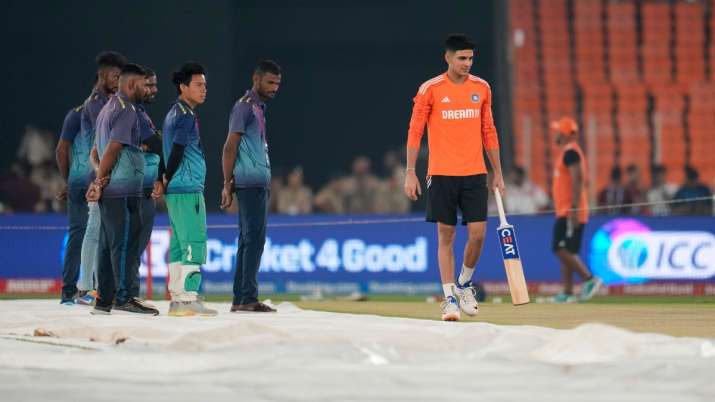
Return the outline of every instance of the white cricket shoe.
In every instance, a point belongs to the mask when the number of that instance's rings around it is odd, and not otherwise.
[[[476,291],[472,285],[472,281],[468,281],[465,285],[461,286],[460,285],[456,286],[454,290],[457,301],[461,311],[470,316],[474,316],[478,314],[479,308],[478,303],[476,299]]]
[[[204,306],[200,300],[193,301],[171,301],[168,313],[169,316],[181,317],[188,316],[215,316],[219,313],[216,310],[210,309]]]
[[[460,308],[455,297],[453,296],[448,296],[445,300],[441,305],[442,313],[442,321],[460,321]]]

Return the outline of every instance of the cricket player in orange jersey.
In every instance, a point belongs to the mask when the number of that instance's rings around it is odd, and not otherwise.
[[[414,99],[414,105],[408,133],[407,148],[407,167],[404,190],[408,198],[414,201],[422,192],[415,170],[415,165],[425,127],[427,124],[429,156],[427,178],[427,204],[426,221],[437,223],[438,239],[438,260],[445,301],[442,305],[442,319],[448,321],[460,320],[460,310],[468,315],[476,315],[479,310],[471,280],[482,249],[486,228],[488,190],[487,185],[487,170],[483,155],[486,150],[494,175],[493,186],[503,193],[504,186],[499,153],[499,143],[491,109],[492,95],[489,83],[469,73],[473,63],[475,43],[464,34],[452,34],[445,41],[445,60],[448,65],[447,72],[431,79],[421,85]],[[455,284],[455,260],[453,248],[456,233],[457,215],[458,208],[462,215],[462,223],[467,226],[468,239],[465,245],[462,268]]]
[[[555,206],[556,221],[554,227],[552,249],[560,261],[563,288],[563,292],[554,297],[553,302],[563,303],[590,299],[598,289],[602,282],[598,277],[594,277],[579,257],[579,253],[584,227],[588,220],[588,206],[586,164],[586,159],[577,141],[578,125],[572,118],[563,117],[557,121],[552,122],[551,127],[556,134],[556,142],[560,149],[556,160],[552,183],[552,194]],[[578,273],[584,280],[579,298],[573,295],[573,272]]]

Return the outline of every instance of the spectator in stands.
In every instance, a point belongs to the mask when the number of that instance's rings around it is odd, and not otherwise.
[[[651,175],[652,179],[652,183],[651,187],[646,194],[646,201],[651,204],[649,207],[650,214],[656,216],[666,216],[670,214],[670,205],[665,203],[666,202],[671,200],[676,190],[672,184],[666,183],[666,168],[662,165],[657,165],[653,167]]]
[[[271,178],[270,197],[268,205],[268,213],[278,213],[278,199],[283,190],[285,186],[284,173],[283,175],[284,169],[277,167],[272,167]],[[234,204],[238,204],[235,201]]]
[[[375,196],[379,186],[378,178],[371,173],[371,162],[369,158],[365,156],[359,156],[354,159],[352,170],[352,174],[345,178],[344,187],[346,201],[347,213],[354,214],[368,214],[374,212],[375,208]]]
[[[45,163],[54,163],[54,151],[55,141],[52,133],[46,130],[41,130],[28,125],[19,146],[17,153],[17,158],[26,175],[30,175],[35,168],[41,168]]]
[[[675,214],[682,215],[712,215],[712,198],[703,200],[686,201],[694,198],[711,197],[711,192],[709,188],[703,184],[699,182],[699,173],[693,166],[685,166],[686,182],[681,187],[674,196],[674,200],[681,200],[684,202],[674,204],[672,209]]]
[[[314,200],[314,204],[317,210],[323,213],[332,214],[344,214],[346,210],[345,204],[344,187],[344,180],[340,174],[335,174],[329,181],[316,195]]]
[[[34,167],[30,174],[29,179],[36,187],[40,189],[40,198],[34,207],[34,211],[39,213],[50,212],[59,212],[63,210],[63,203],[56,198],[56,194],[64,188],[65,184],[56,167],[50,162],[46,162]]]
[[[395,168],[400,167],[404,170],[404,165],[401,161],[405,159],[400,157],[399,152],[392,150],[385,152],[383,159],[383,171],[381,176],[389,180],[394,174]]]
[[[409,199],[402,194],[402,190],[405,178],[405,167],[399,163],[393,167],[393,172],[391,176],[384,180],[380,180],[377,193],[375,197],[374,212],[388,214],[401,214],[408,213],[411,207]]]
[[[509,189],[505,196],[505,207],[507,212],[513,214],[532,214],[546,209],[549,203],[549,199],[546,193],[538,186],[526,178],[526,174],[523,168],[519,166],[514,166],[509,173],[507,179],[507,188]]]
[[[598,197],[599,206],[613,206],[632,203],[632,197],[627,188],[621,183],[622,173],[620,167],[616,166],[612,168],[610,176],[611,180],[607,186],[600,193]],[[613,207],[605,210],[604,213],[613,215],[628,214],[630,210],[628,207]]]
[[[633,203],[640,203],[645,201],[645,193],[641,181],[642,181],[640,168],[634,164],[627,165],[626,172],[627,176],[626,189]],[[640,206],[633,206],[629,209],[631,214],[643,214],[644,208]]]
[[[3,212],[9,213],[16,212],[34,212],[34,209],[40,199],[40,189],[21,173],[22,169],[16,162],[9,171],[0,173],[0,202],[3,206]]]
[[[291,215],[297,215],[308,214],[312,212],[313,204],[313,195],[312,190],[305,185],[303,181],[303,168],[297,165],[288,175],[286,185],[277,196],[277,208],[279,213]]]

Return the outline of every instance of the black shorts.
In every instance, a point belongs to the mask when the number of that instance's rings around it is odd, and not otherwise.
[[[561,249],[565,249],[574,254],[578,254],[580,250],[584,228],[584,224],[579,224],[572,228],[572,230],[569,237],[568,228],[568,221],[566,217],[559,217],[554,224],[552,250],[555,252]]]
[[[453,226],[457,224],[457,209],[461,210],[463,226],[471,222],[485,222],[487,215],[487,201],[488,193],[485,174],[468,176],[429,176],[427,182],[427,197],[426,218],[427,222],[438,222]]]

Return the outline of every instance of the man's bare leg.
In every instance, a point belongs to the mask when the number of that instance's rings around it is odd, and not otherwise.
[[[445,301],[442,305],[442,320],[447,321],[458,321],[460,318],[460,308],[455,298],[454,269],[454,249],[453,249],[456,232],[456,227],[440,223],[438,223],[438,260]]]
[[[438,236],[438,262],[442,284],[447,284],[454,283],[454,242],[456,235],[456,228],[457,227],[437,222]]]
[[[573,294],[573,278],[572,280],[573,272],[568,267],[567,265],[562,262],[560,264],[561,276],[561,280],[563,287],[563,293],[568,294]]]
[[[486,226],[486,222],[471,222],[467,224],[468,238],[464,250],[463,266],[460,273],[458,283],[463,285],[471,280],[473,273],[482,251],[485,238]]]
[[[455,290],[461,310],[472,317],[478,313],[478,304],[476,298],[476,292],[471,283],[472,277],[474,272],[482,250],[485,237],[486,226],[486,222],[473,222],[467,224],[468,238],[465,245],[464,252],[464,260]]]
[[[573,272],[577,273],[581,276],[583,280],[591,279],[592,275],[589,270],[581,260],[579,256],[568,251],[569,250],[561,249],[557,251],[557,255],[559,258],[562,264],[564,264]]]

